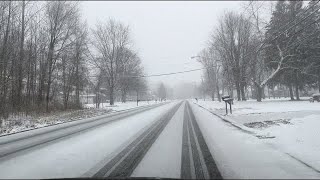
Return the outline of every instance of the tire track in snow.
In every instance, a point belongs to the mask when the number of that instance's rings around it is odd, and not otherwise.
[[[93,177],[129,177],[140,162],[143,158],[152,145],[169,122],[180,106],[181,106],[182,102],[176,105],[171,109],[163,116],[146,130],[125,148],[93,175]]]
[[[181,178],[186,179],[223,179],[218,169],[212,156],[206,143],[199,127],[196,121],[193,113],[188,102],[186,102],[185,107],[183,130],[182,156],[181,159],[182,160],[181,167]]]
[[[192,169],[191,164],[193,165],[193,162],[191,162],[192,158],[190,158],[190,147],[189,132],[189,128],[188,124],[189,124],[186,119],[186,112],[187,114],[186,107],[185,106],[184,112],[183,131],[182,141],[182,145],[181,168],[181,178],[184,179],[190,179],[195,176],[194,175],[194,171],[190,170]],[[193,174],[191,174],[192,172]]]

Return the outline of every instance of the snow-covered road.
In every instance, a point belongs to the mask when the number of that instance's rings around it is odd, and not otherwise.
[[[7,178],[51,178],[74,177],[79,177],[113,152],[147,125],[153,122],[176,103],[170,103],[170,104],[159,107],[115,121],[110,122],[114,118],[116,119],[117,116],[101,119],[109,123],[102,123],[93,129],[82,131],[72,135],[45,143],[5,156],[0,159],[0,179]],[[13,146],[17,143],[17,139],[37,134],[37,136],[33,137],[26,142],[21,142],[15,146],[23,146],[20,144],[31,143],[32,145],[34,137],[38,142],[39,133],[45,133],[49,130],[58,126],[52,126],[52,127],[20,133],[0,138],[0,151],[9,153],[11,144],[2,144],[12,142],[8,140],[13,140]],[[67,132],[64,131],[56,133],[49,136],[51,137],[61,133],[65,134]],[[79,126],[73,126],[72,129],[79,129]]]
[[[125,177],[129,176],[136,177],[190,178],[251,178],[320,178],[320,173],[291,157],[266,144],[262,140],[243,132],[218,118],[208,111],[192,103],[177,101],[169,103],[116,113],[100,118],[93,118],[30,131],[7,136],[0,137],[0,179],[13,178],[58,178],[81,177]]]

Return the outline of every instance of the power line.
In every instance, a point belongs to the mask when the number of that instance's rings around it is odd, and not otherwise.
[[[171,75],[180,74],[197,71],[206,69],[210,69],[210,67],[208,68],[203,68],[195,69],[184,71],[168,73],[160,74],[149,75],[141,76],[127,76],[130,77],[134,78],[145,77],[151,77],[166,76]],[[278,38],[280,37],[280,35],[296,26],[301,23],[306,19],[312,15],[313,14],[317,12],[320,8],[320,7],[314,11],[310,14],[302,19],[298,22],[294,24],[290,27],[286,29],[279,34],[273,39],[271,40],[273,41]],[[313,22],[307,26],[305,26],[297,32],[295,32],[295,34],[300,33],[302,30],[319,21],[319,19],[317,19],[317,20]],[[313,7],[318,3],[320,2],[319,0],[316,3],[306,9],[305,11],[301,12],[301,14],[303,14],[307,12],[307,11]],[[279,31],[285,27],[291,24],[296,19],[294,19],[279,29]],[[303,38],[305,39],[299,41],[295,43],[290,45],[288,48],[296,44],[301,42],[307,38]],[[297,16],[299,14],[298,12]],[[257,53],[259,51],[258,49]]]
[[[310,16],[314,13],[318,11],[320,8],[320,7],[306,17],[301,20],[297,23],[293,25],[287,29],[283,31],[270,41],[271,42],[275,40],[281,36],[279,35],[281,35],[289,29],[294,28],[292,27],[296,26],[304,20]],[[257,53],[263,49],[263,46],[267,43],[266,39],[258,48],[255,52],[256,53]],[[314,6],[318,3],[320,2],[320,0],[318,0],[317,3],[313,4],[312,6],[307,8],[308,9],[303,12],[305,12],[309,9]],[[245,58],[249,56],[251,54],[247,54],[242,58]],[[294,35],[298,33],[296,31],[296,33]],[[317,19],[315,22],[318,21]],[[306,27],[301,28],[303,29]],[[287,26],[289,24],[288,22]],[[300,32],[299,30],[298,32]]]
[[[297,14],[296,13],[296,17],[299,17],[300,15],[305,13],[315,6],[320,2],[320,0],[317,0],[317,2],[307,8],[303,11],[302,11]],[[296,20],[295,18],[293,19],[278,29],[278,32],[283,32],[284,28],[286,27],[295,21]],[[284,30],[286,31],[289,29]]]
[[[213,67],[208,67],[210,68],[204,68],[194,69],[183,71],[167,73],[159,74],[148,75],[136,76],[125,76],[123,77],[135,78],[152,77],[167,76],[171,75],[180,74],[191,72],[198,71],[206,69],[209,69]],[[306,19],[312,15],[313,14],[317,12],[320,8],[319,8],[307,16],[305,17],[295,24],[294,24],[290,27],[281,32],[274,38],[270,41],[273,41],[280,37],[280,35],[296,26],[301,23]],[[297,15],[301,13],[302,14],[306,13],[306,12],[318,3],[320,2],[320,0],[318,0],[316,3],[309,7],[303,12],[298,13]],[[286,24],[284,26],[280,27],[278,31],[279,31],[285,27],[291,24],[296,19],[294,19],[292,20]],[[302,29],[295,33],[296,34],[301,32],[304,28],[309,26],[314,23],[318,21],[319,19],[315,21],[307,26],[303,27]],[[267,42],[265,42],[260,46],[261,47]],[[289,45],[289,47],[290,47],[296,43]],[[256,51],[259,52],[260,50],[260,48]],[[90,76],[93,77],[99,77],[97,76]],[[305,40],[305,39],[306,38],[302,39]],[[298,41],[301,42],[301,41],[302,40]]]
[[[171,75],[180,74],[191,72],[198,71],[206,69],[210,69],[216,67],[214,66],[212,67],[204,68],[194,69],[183,71],[173,72],[169,73],[157,74],[149,75],[133,76],[123,76],[121,77],[136,78],[151,77],[167,76]],[[91,77],[99,77],[97,76],[88,76]]]
[[[286,29],[284,28],[290,25],[296,21],[296,18],[293,19],[288,22],[282,26],[277,29],[279,30],[275,30],[277,31],[272,34],[277,36],[275,37],[271,40],[271,42],[275,40],[281,36],[282,34],[296,26],[313,14],[317,12],[320,8],[319,8],[313,12],[306,17],[305,17],[297,23],[292,25],[292,26]],[[301,11],[295,16],[299,18],[299,16],[304,14],[315,6],[320,2],[320,0],[317,0],[317,2],[313,4],[312,5],[307,7],[304,11]],[[265,45],[266,43],[266,41],[264,41],[264,42],[261,46],[261,47]],[[267,26],[271,24],[269,22]],[[247,9],[249,7],[248,5]]]
[[[314,11],[310,14],[302,19],[298,22],[290,27],[284,30],[274,38],[271,40],[271,42],[275,40],[285,33],[287,31],[288,31],[299,24],[301,24],[304,20],[308,18],[315,13],[320,9],[320,7]],[[312,7],[307,8],[309,9]],[[316,4],[320,1],[318,0],[318,2]]]
[[[207,68],[201,68],[197,69],[194,69],[185,71],[175,72],[170,73],[158,74],[151,75],[141,76],[132,76],[135,77],[152,77],[161,76],[165,76],[177,74],[181,74],[191,72],[197,71],[205,69],[209,69]]]
[[[301,39],[289,45],[284,52],[284,53],[288,53],[290,50],[290,48],[296,45],[301,44],[301,42],[302,42],[312,36],[318,33],[317,32],[316,30],[315,32],[305,37],[304,37]],[[293,35],[293,36],[301,32],[306,28],[320,21],[320,18],[318,18],[318,19],[305,26],[298,31],[291,35]],[[268,58],[273,55],[268,55],[267,58]]]

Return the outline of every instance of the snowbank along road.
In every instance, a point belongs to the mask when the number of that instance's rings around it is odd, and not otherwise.
[[[201,132],[188,102],[178,102],[166,103],[138,108],[111,114],[106,116],[92,118],[14,134],[0,137],[0,178],[52,178],[75,177],[127,177],[131,176],[142,177],[160,177],[183,178],[222,178]]]

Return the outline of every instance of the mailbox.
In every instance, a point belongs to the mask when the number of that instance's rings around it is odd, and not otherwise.
[[[234,98],[225,98],[224,101],[230,103],[232,103],[233,99]]]
[[[222,100],[225,102],[226,108],[226,114],[228,114],[227,104],[229,104],[230,110],[230,114],[232,114],[232,110],[233,98],[232,98],[228,95],[224,96],[222,96]]]
[[[230,96],[228,95],[224,96],[222,96],[222,100],[225,101],[225,99],[230,98]]]

